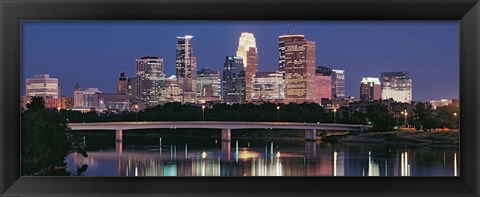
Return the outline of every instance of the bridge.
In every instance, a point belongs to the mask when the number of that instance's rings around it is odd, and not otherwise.
[[[130,130],[153,129],[192,129],[196,128],[205,129],[217,129],[221,130],[221,141],[231,141],[231,130],[246,129],[277,129],[300,130],[305,130],[305,140],[310,141],[316,141],[316,130],[335,131],[345,131],[362,132],[371,128],[371,125],[345,124],[319,123],[308,123],[286,122],[246,122],[200,121],[155,121],[153,122],[106,122],[84,123],[69,123],[68,126],[72,131],[103,130],[109,131],[116,130],[116,141],[119,142],[123,141],[123,130]]]

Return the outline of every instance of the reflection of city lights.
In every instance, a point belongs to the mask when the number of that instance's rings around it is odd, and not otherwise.
[[[250,159],[252,158],[256,158],[260,156],[260,154],[256,152],[246,150],[242,150],[239,154],[238,157],[244,160]]]
[[[410,166],[408,160],[408,152],[406,152],[401,154],[401,176],[410,176],[410,168],[409,170]]]
[[[455,152],[454,155],[454,176],[457,176],[457,156]]]
[[[334,161],[333,168],[334,168],[333,172],[333,176],[337,176],[337,152],[335,151],[333,155],[334,157],[333,163]]]
[[[280,158],[281,154],[279,150],[276,155],[277,158]]]
[[[201,156],[202,156],[203,160],[204,159],[207,157],[207,153],[204,151]]]

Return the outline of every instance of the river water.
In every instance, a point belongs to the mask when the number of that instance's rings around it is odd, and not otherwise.
[[[87,145],[88,157],[83,157],[75,153],[68,156],[66,160],[68,170],[72,175],[85,176],[246,176],[409,176],[459,176],[459,150],[426,148],[413,148],[375,144],[351,143],[307,142],[302,139],[246,138],[233,138],[231,142],[222,142],[220,138],[210,137],[193,137],[185,138],[160,136],[133,136],[124,138],[124,143],[115,142],[111,136],[88,136],[84,137]]]

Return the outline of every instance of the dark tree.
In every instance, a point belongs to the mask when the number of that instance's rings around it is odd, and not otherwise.
[[[21,151],[21,175],[28,175],[36,173],[43,170],[47,170],[53,166],[59,164],[63,165],[64,160],[70,149],[71,145],[67,132],[67,127],[65,123],[61,121],[59,114],[56,110],[49,110],[44,108],[43,98],[35,97],[28,106],[28,110],[22,113],[21,120],[22,120],[21,129],[21,142],[22,146]]]
[[[414,115],[415,122],[415,126],[417,130],[421,130],[428,131],[436,127],[437,120],[433,117],[433,112],[432,105],[424,103],[417,103],[414,109],[415,117]]]
[[[389,112],[387,106],[377,103],[373,103],[375,104],[368,105],[366,109],[367,111],[367,117],[369,121],[370,122],[371,122],[373,126],[372,130],[381,132],[386,131],[392,131],[394,127],[395,125],[396,127],[396,122],[392,115]]]

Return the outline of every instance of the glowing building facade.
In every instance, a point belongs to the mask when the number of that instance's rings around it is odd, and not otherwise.
[[[77,108],[97,108],[99,107],[98,98],[100,92],[101,94],[101,91],[97,88],[80,88],[74,91],[74,107]]]
[[[453,104],[453,100],[445,99],[442,99],[438,100],[432,100],[429,102],[432,106],[433,109],[437,109],[435,108],[440,107],[447,106]]]
[[[252,87],[253,77],[258,71],[258,54],[256,46],[256,41],[253,33],[243,32],[240,37],[237,52],[237,57],[243,58],[243,63],[245,71],[245,84],[246,100],[250,102],[252,95]]]
[[[407,103],[411,103],[412,99],[412,81],[409,76],[408,72],[385,72],[381,74],[382,99],[393,99],[394,101]]]
[[[315,89],[314,87],[315,93],[315,102],[321,105],[322,99],[326,99],[331,100],[332,98],[332,69],[325,67],[316,67],[315,84]]]
[[[156,57],[146,56],[136,60],[136,94],[136,98],[140,100],[148,107],[152,107],[158,105],[160,101],[161,95],[160,89],[164,84],[165,79],[165,75],[163,69],[163,59]]]
[[[35,97],[33,96],[38,96],[46,98],[48,97],[51,98],[60,98],[60,92],[58,82],[58,78],[52,78],[47,74],[39,74],[41,75],[36,75],[35,74],[33,78],[27,78],[26,81],[26,96]]]
[[[183,98],[182,94],[183,90],[179,87],[177,79],[175,75],[172,75],[172,76],[166,79],[164,85],[161,89],[161,103],[174,102],[182,102]]]
[[[285,90],[284,83],[283,74],[279,72],[257,72],[253,78],[253,85],[252,98],[251,96],[252,101],[281,102],[285,97]]]
[[[345,99],[345,70],[333,69],[332,70],[332,95],[333,99],[337,100],[341,100]]]
[[[245,102],[245,74],[243,60],[242,58],[233,56],[227,56],[225,60],[224,66],[222,88],[222,92],[224,101],[228,103],[240,103]]]
[[[219,71],[213,71],[207,68],[205,68],[197,72],[197,95],[200,96],[207,96],[220,97],[221,89],[221,75]]]
[[[315,42],[306,40],[303,35],[283,35],[279,37],[279,68],[281,72],[284,72],[285,86],[285,102],[293,102],[297,103],[310,102],[314,102],[315,98],[315,92],[314,88],[315,84],[316,45]]]
[[[381,85],[380,80],[379,78],[369,77],[363,77],[360,86],[360,100],[363,101],[369,101],[380,100],[381,98]]]
[[[194,52],[193,48],[192,41],[193,36],[189,35],[183,36],[177,36],[176,53],[176,75],[179,86],[183,91],[183,103],[196,103],[196,80],[197,68],[196,57],[194,56]]]

